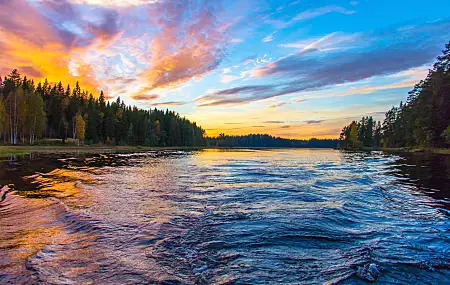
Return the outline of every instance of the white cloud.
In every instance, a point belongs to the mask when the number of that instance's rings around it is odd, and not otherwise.
[[[230,75],[223,75],[221,79],[221,83],[228,83],[240,78],[241,77]]]
[[[425,66],[418,67],[410,69],[397,73],[390,75],[387,77],[394,78],[399,78],[408,77],[413,80],[416,80],[417,82],[426,77],[427,74],[430,67],[429,65],[425,65]]]
[[[262,41],[265,42],[269,42],[273,41],[273,39],[275,32],[268,35],[269,36],[264,37]]]
[[[328,5],[330,6],[325,6],[320,8],[307,10],[301,13],[294,17],[292,21],[302,21],[311,19],[330,13],[334,12],[348,15],[356,13],[356,11],[352,10],[348,10],[342,7],[334,5]]]
[[[314,50],[325,51],[336,50],[349,49],[354,47],[350,44],[356,41],[360,34],[352,34],[348,35],[340,32],[334,32],[319,38],[313,38],[293,43],[284,44],[278,45],[281,47],[294,48],[299,49],[304,51],[309,50]]]
[[[231,42],[234,43],[239,43],[243,42],[243,40],[239,38],[235,38],[231,39]]]

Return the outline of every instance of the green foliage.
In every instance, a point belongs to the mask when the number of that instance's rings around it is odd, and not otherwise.
[[[449,43],[428,74],[426,78],[417,84],[410,93],[404,105],[402,101],[398,107],[394,107],[386,112],[382,127],[377,126],[373,133],[374,137],[370,140],[371,121],[367,117],[362,119],[358,124],[358,129],[359,139],[363,142],[364,146],[377,146],[381,144],[385,147],[393,148],[404,147],[418,147],[439,148],[448,146],[449,142],[447,136],[450,123],[450,43]],[[349,147],[350,140],[348,127],[344,127],[341,137],[341,146],[345,147]]]
[[[449,125],[446,130],[442,133],[442,137],[444,138],[446,143],[449,144],[450,144],[450,125]]]
[[[0,138],[13,144],[22,143],[34,144],[36,139],[42,138],[49,139],[61,139],[63,144],[68,137],[83,139],[88,143],[126,144],[154,146],[206,146],[203,129],[194,123],[172,111],[155,110],[143,110],[136,107],[127,106],[119,98],[114,102],[106,102],[105,95],[101,92],[98,99],[81,88],[77,82],[72,90],[68,84],[66,90],[61,82],[52,86],[47,80],[38,83],[36,88],[33,81],[21,76],[17,70],[13,70],[4,80],[0,80]],[[79,128],[84,125],[83,130]]]
[[[35,91],[30,91],[28,98],[29,101],[28,106],[28,136],[30,144],[34,144],[37,139],[41,138],[43,132],[45,128],[46,118],[44,108],[44,103],[42,97],[34,92]]]
[[[359,122],[353,121],[350,125],[343,127],[340,137],[340,142],[339,144],[341,148],[348,148],[371,147],[379,147],[381,140],[381,126],[380,122],[375,122],[372,117],[363,117]]]

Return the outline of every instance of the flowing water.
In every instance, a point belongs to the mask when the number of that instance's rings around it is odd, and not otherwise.
[[[0,162],[0,185],[13,184],[15,189],[9,192],[0,204],[0,284],[345,284],[367,284],[356,273],[359,267],[375,263],[381,271],[376,284],[450,284],[450,156],[412,155],[405,157],[378,152],[364,153],[322,150],[204,150],[200,151],[163,151],[121,154],[50,155],[44,154],[5,159]]]

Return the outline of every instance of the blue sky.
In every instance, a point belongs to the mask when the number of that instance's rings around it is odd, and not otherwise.
[[[15,68],[30,77],[73,84],[77,81],[97,95],[102,89],[111,100],[120,96],[126,103],[145,108],[170,108],[202,125],[210,136],[223,132],[229,134],[264,133],[291,138],[338,137],[341,127],[352,120],[368,114],[382,120],[384,112],[406,98],[408,92],[425,74],[450,38],[449,1],[364,0],[358,1],[263,1],[251,0],[247,1],[87,0],[7,0],[0,3],[0,47],[4,56],[0,59],[0,73],[4,74]]]

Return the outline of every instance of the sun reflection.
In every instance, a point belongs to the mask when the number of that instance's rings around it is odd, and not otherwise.
[[[68,169],[60,168],[54,169],[53,171],[46,173],[38,173],[24,178],[29,179],[32,184],[36,185],[36,190],[24,192],[24,195],[31,198],[48,197],[65,198],[74,196],[80,193],[80,191],[83,187],[83,184],[95,184],[96,182],[90,173],[84,171],[90,171],[90,168],[86,167],[81,167],[69,166]]]

